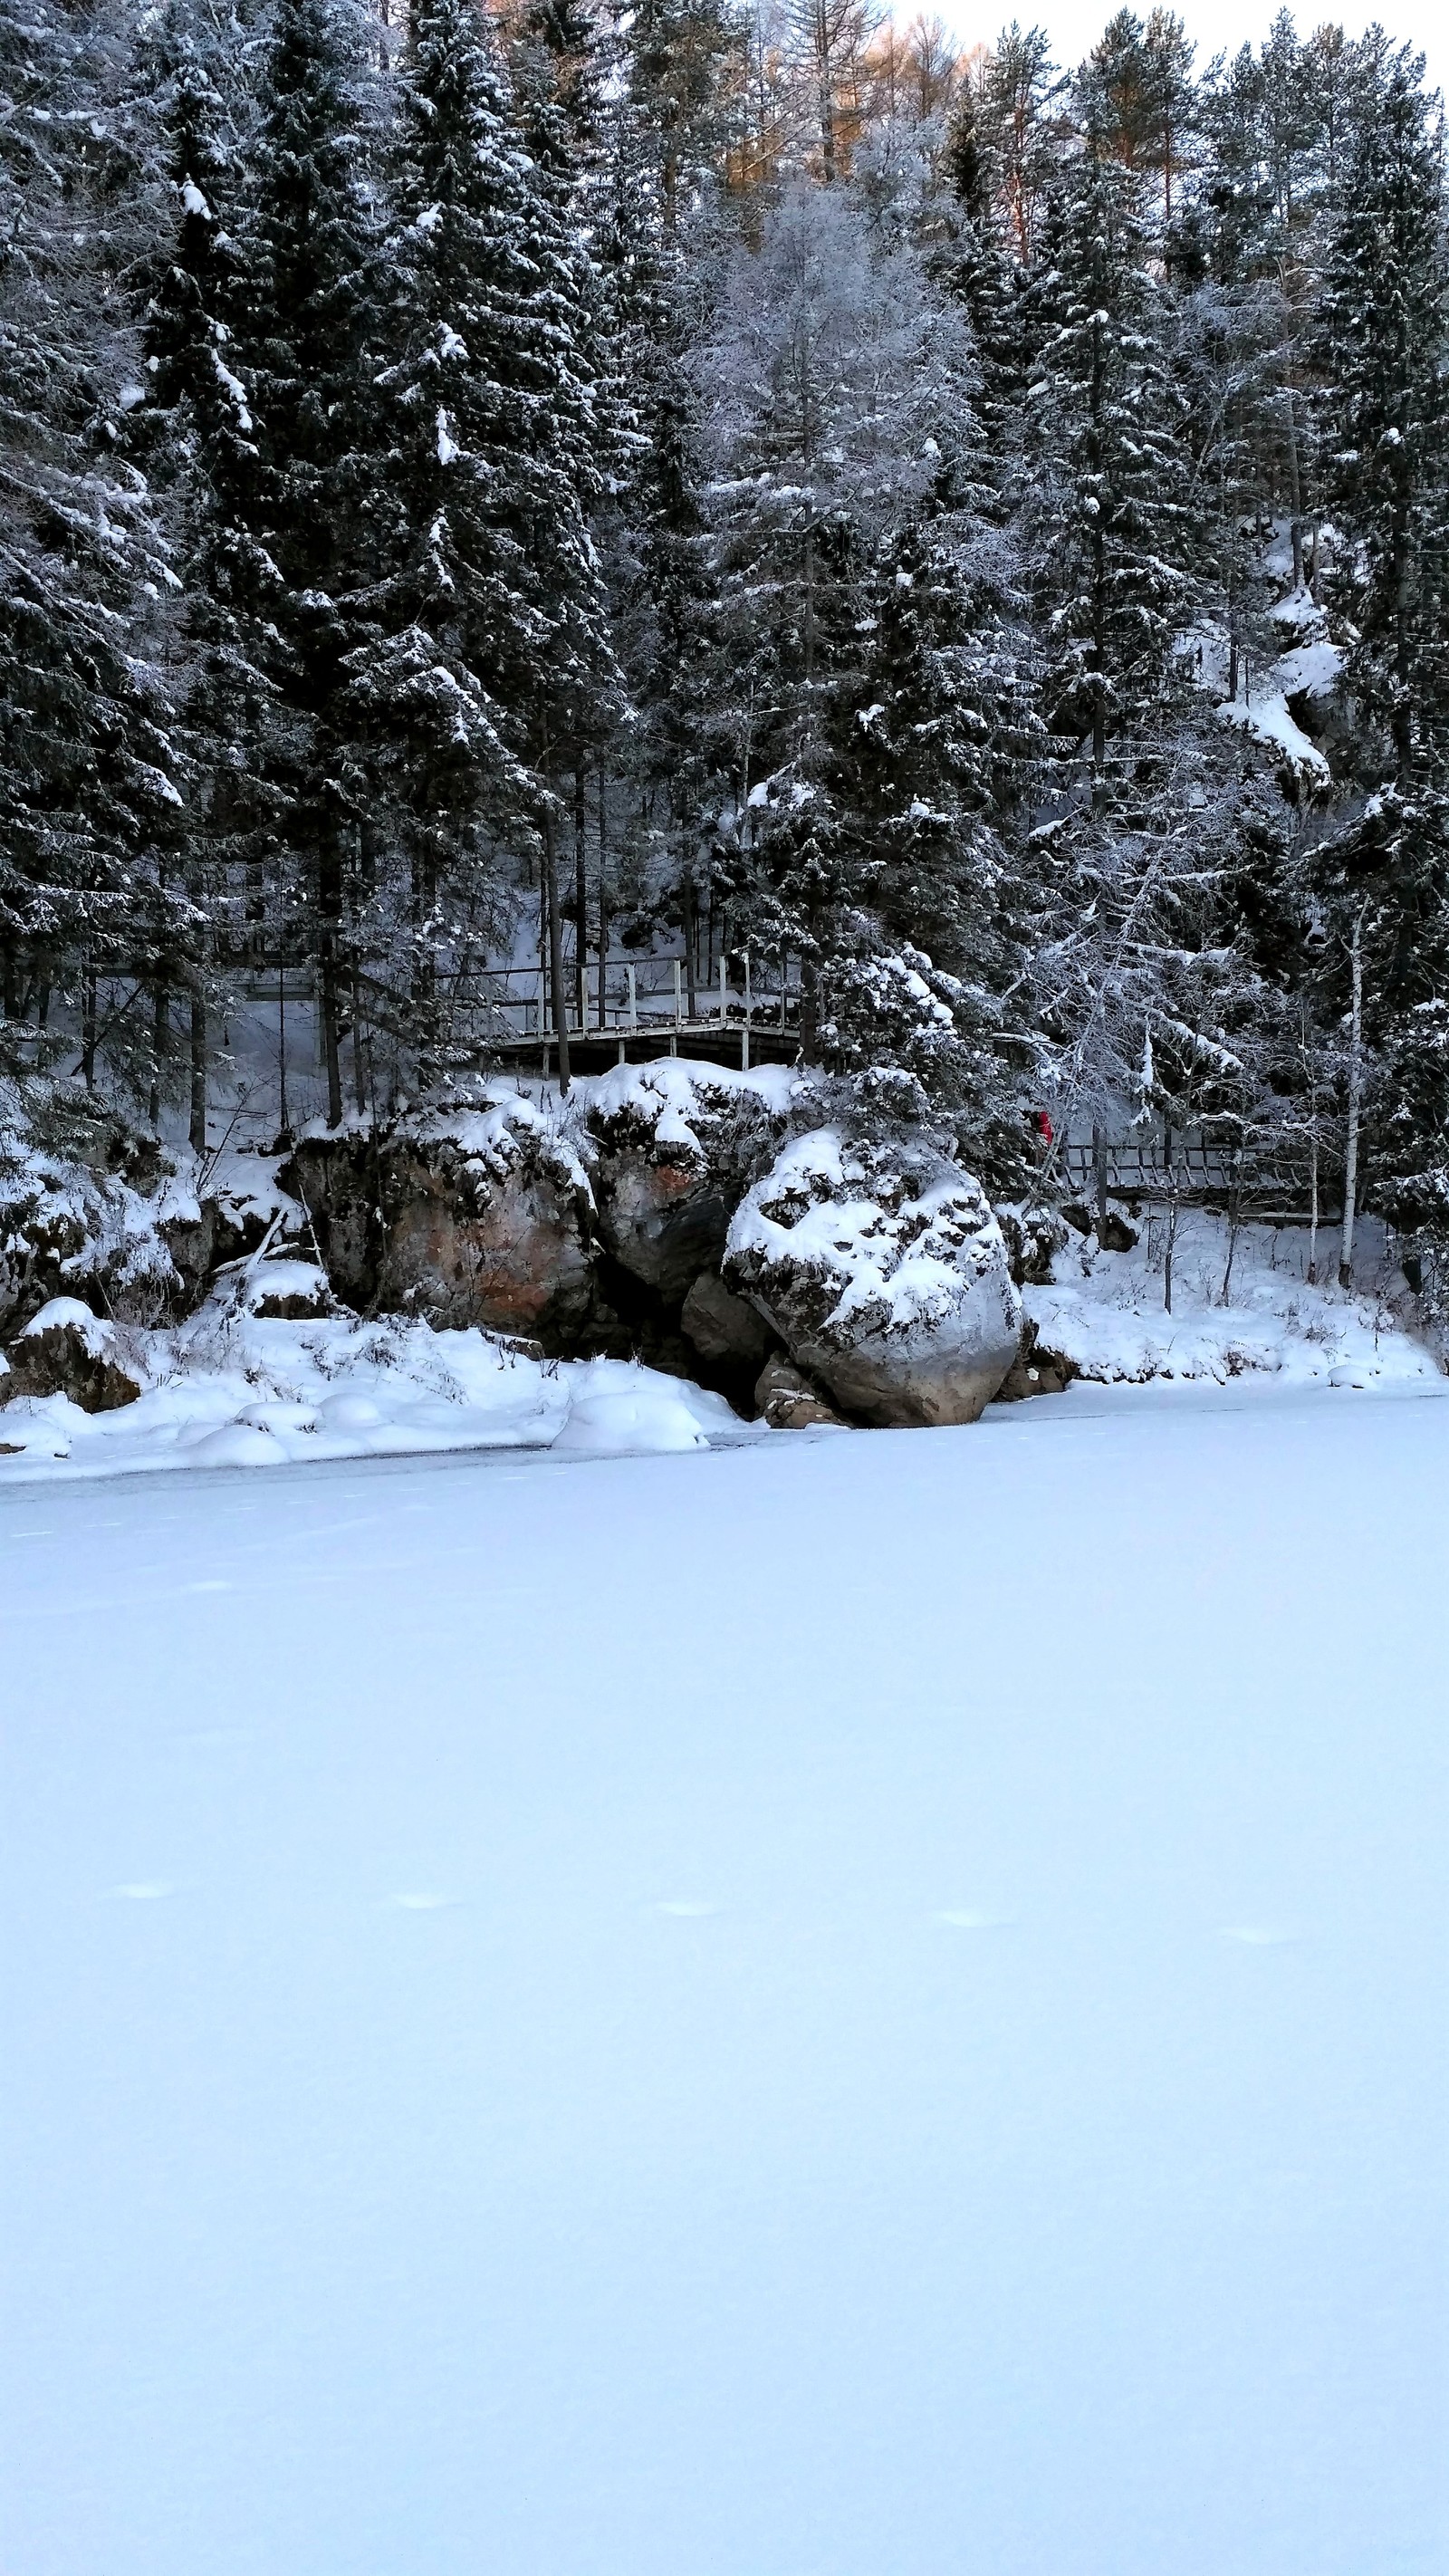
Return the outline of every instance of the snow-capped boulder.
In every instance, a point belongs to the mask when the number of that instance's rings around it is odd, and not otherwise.
[[[129,1361],[124,1336],[112,1322],[95,1317],[81,1301],[64,1296],[51,1301],[34,1316],[9,1348],[7,1369],[0,1376],[0,1406],[21,1398],[63,1395],[88,1415],[109,1412],[138,1401],[143,1386]]]
[[[534,1337],[554,1352],[577,1348],[594,1310],[591,1192],[580,1158],[535,1104],[500,1082],[482,1087],[474,1105],[422,1108],[380,1130],[359,1124],[333,1131],[317,1126],[299,1140],[287,1179],[307,1207],[332,1288],[353,1308],[419,1314],[439,1328],[488,1330]]]
[[[731,1215],[748,1187],[778,1151],[801,1078],[781,1067],[743,1073],[678,1058],[664,1058],[645,1065],[619,1068],[579,1088],[576,1133],[593,1181],[600,1238],[615,1260],[671,1308],[679,1308],[699,1275],[718,1269]]]
[[[921,1141],[849,1141],[836,1129],[821,1129],[793,1140],[743,1201],[730,1226],[724,1269],[726,1284],[752,1300],[777,1331],[795,1363],[823,1384],[848,1416],[876,1426],[973,1422],[1000,1387],[1017,1354],[1023,1315],[1000,1228],[977,1181]]]

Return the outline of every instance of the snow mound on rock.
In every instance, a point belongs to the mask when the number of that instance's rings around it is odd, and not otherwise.
[[[702,1162],[709,1158],[711,1129],[723,1118],[783,1122],[803,1087],[803,1076],[787,1067],[769,1066],[743,1071],[683,1058],[663,1057],[645,1064],[616,1066],[604,1074],[576,1082],[569,1099],[574,1132],[590,1140],[627,1135]]]
[[[630,1363],[602,1359],[576,1364],[572,1372],[569,1416],[552,1445],[558,1454],[617,1455],[638,1451],[669,1452],[709,1448],[709,1433],[738,1432],[742,1427],[722,1398]]]

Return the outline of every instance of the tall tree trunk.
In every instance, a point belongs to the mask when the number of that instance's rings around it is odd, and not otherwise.
[[[574,769],[574,837],[576,928],[575,984],[578,1029],[581,1034],[587,1029],[587,911],[588,907],[585,773],[581,764]]]
[[[86,1090],[93,1093],[95,1086],[98,1019],[98,979],[94,962],[88,958],[83,970],[82,1003],[82,1034],[81,1071]]]
[[[193,1151],[203,1156],[207,1149],[208,1032],[205,993],[199,982],[191,993],[189,1040],[190,1066],[189,1141]]]
[[[1092,730],[1093,796],[1098,792],[1106,745],[1106,681],[1108,634],[1108,589],[1105,532],[1100,505],[1092,521],[1093,603],[1093,632],[1092,659],[1095,676]],[[1105,370],[1101,321],[1093,323],[1093,359],[1089,455],[1094,481],[1100,481],[1102,457],[1102,425],[1105,409]]]
[[[351,978],[352,1019],[351,1037],[355,1103],[359,1116],[365,1115],[367,1104],[366,1066],[363,1041],[363,1016],[361,986],[354,960]]]
[[[598,784],[598,838],[599,842],[598,903],[597,1018],[600,1030],[605,1029],[607,1005],[608,911],[606,863],[606,784],[601,772]]]
[[[278,1000],[278,1047],[280,1142],[283,1148],[289,1148],[291,1143],[287,1079],[285,957],[279,969]]]
[[[342,1087],[340,1063],[340,1020],[336,921],[324,918],[319,937],[320,996],[322,1048],[327,1090],[327,1124],[335,1128],[342,1123]]]
[[[681,914],[685,961],[686,993],[686,1016],[692,1025],[697,1018],[696,963],[697,918],[694,885],[687,847],[688,837],[686,833],[686,853],[683,861],[681,881]]]
[[[164,983],[158,982],[153,991],[152,1010],[152,1067],[148,1101],[148,1116],[151,1127],[159,1132],[161,1112],[163,1069],[169,1049],[169,994]]]
[[[1287,426],[1287,450],[1290,482],[1292,559],[1294,588],[1300,592],[1305,586],[1305,572],[1303,538],[1303,502],[1294,392],[1291,383],[1284,383],[1283,394]]]
[[[547,925],[549,976],[552,994],[554,1032],[558,1050],[558,1074],[560,1093],[566,1095],[570,1087],[570,1071],[566,997],[563,968],[558,877],[554,814],[551,805],[545,809],[543,825],[544,857],[544,890]]]

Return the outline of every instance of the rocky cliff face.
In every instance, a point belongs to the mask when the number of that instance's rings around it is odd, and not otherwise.
[[[542,1106],[500,1079],[373,1126],[310,1129],[279,1172],[262,1157],[237,1157],[218,1175],[94,1122],[85,1156],[0,1124],[0,1342],[9,1353],[7,1394],[65,1392],[88,1412],[135,1396],[113,1328],[164,1332],[251,1276],[238,1265],[266,1244],[265,1315],[284,1321],[324,1316],[329,1298],[362,1317],[408,1317],[439,1332],[472,1330],[528,1342],[548,1358],[633,1357],[709,1385],[780,1428],[843,1418],[868,1425],[971,1421],[1002,1385],[1018,1352],[1022,1318],[1014,1278],[1050,1270],[1050,1217],[1011,1211],[1008,1247],[976,1181],[917,1137],[862,1140],[821,1124],[821,1089],[785,1068],[740,1074],[670,1058],[579,1084],[567,1102]]]
[[[587,1345],[598,1322],[594,1204],[588,1176],[578,1155],[531,1101],[501,1084],[486,1087],[475,1106],[421,1111],[381,1129],[312,1130],[300,1141],[284,1178],[305,1207],[334,1290],[358,1311],[415,1313],[442,1329],[474,1327],[536,1339],[552,1352],[573,1352]]]
[[[696,1281],[719,1270],[731,1216],[753,1181],[769,1166],[784,1139],[801,1079],[785,1069],[769,1068],[747,1075],[667,1057],[644,1067],[624,1067],[579,1090],[571,1128],[590,1172],[601,1240],[615,1261],[677,1315]]]

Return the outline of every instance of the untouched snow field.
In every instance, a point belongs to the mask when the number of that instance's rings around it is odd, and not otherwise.
[[[583,1463],[527,1453],[20,1485],[0,1492],[4,1642],[3,2221],[8,2267],[0,2562],[10,2576],[1433,2576],[1449,2570],[1449,1882],[1445,1745],[1449,1418],[1442,1379],[1416,1395],[1079,1389],[957,1432],[778,1438],[726,1452]]]

